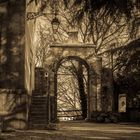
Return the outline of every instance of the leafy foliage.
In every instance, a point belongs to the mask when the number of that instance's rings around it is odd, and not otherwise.
[[[111,17],[118,15],[116,16],[120,16],[124,15],[128,18],[130,18],[132,16],[132,12],[135,6],[138,8],[140,4],[140,2],[137,0],[134,4],[134,1],[132,0],[71,0],[72,2],[67,1],[69,0],[64,0],[67,6],[69,2],[69,4],[72,9],[74,9],[75,13],[75,16],[74,14],[76,20],[82,18],[83,18],[83,14],[88,14],[89,16],[90,21],[92,22],[93,17],[95,12],[97,12],[101,10],[103,7],[105,10],[105,14],[108,15],[113,16]]]
[[[124,47],[125,48],[121,50],[117,53],[120,53],[119,58],[118,56],[116,64],[117,70],[116,83],[120,93],[126,93],[130,96],[136,96],[140,91],[139,80],[140,82],[140,39],[139,39],[132,42],[128,45]]]
[[[116,62],[116,66],[115,66],[117,70],[121,73],[128,74],[133,71],[138,71],[140,63],[140,49],[139,51],[140,45],[139,47],[140,43],[140,39],[138,39],[125,46],[118,48],[117,48],[113,50],[115,54],[116,52],[116,54],[120,56],[118,58],[117,56]]]
[[[135,7],[139,9],[140,5],[140,1],[138,0],[135,1],[135,2],[132,0],[63,0],[64,5],[65,3],[66,8],[71,8],[75,10],[75,15],[79,16],[81,18],[83,17],[78,15],[83,15],[83,13],[86,13],[90,15],[89,17],[92,18],[94,12],[99,10],[103,8],[107,9],[106,10],[106,14],[112,15],[112,16],[120,14],[119,15],[125,14],[127,17],[131,17],[131,13],[134,8]],[[40,2],[37,0],[29,0],[28,4],[30,4],[34,1],[36,5]],[[44,4],[45,3],[49,3],[50,0],[42,0],[43,6]],[[52,1],[54,2],[56,0]],[[45,6],[44,7],[45,9]]]

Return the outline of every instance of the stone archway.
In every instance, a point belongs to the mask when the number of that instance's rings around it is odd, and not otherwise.
[[[59,66],[63,59],[70,58],[80,59],[81,60],[87,65],[88,69],[88,112],[87,118],[89,121],[92,117],[92,113],[96,111],[102,111],[101,86],[101,78],[102,62],[101,58],[97,57],[95,57],[94,52],[94,46],[92,45],[72,44],[56,44],[50,46],[50,56],[47,60],[46,67],[46,71],[48,74],[49,85],[49,89],[48,94],[49,92],[50,106],[49,112],[50,120],[51,122],[55,122],[57,118],[57,95],[56,82],[57,70]],[[88,57],[91,56],[93,57]]]

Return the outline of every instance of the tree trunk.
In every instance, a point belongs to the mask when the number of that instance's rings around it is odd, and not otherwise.
[[[77,75],[78,73],[77,77],[79,89],[79,91],[81,103],[82,115],[82,116],[84,120],[87,116],[87,99],[85,91],[84,82],[83,75],[84,77],[83,73],[83,69],[81,64],[79,62],[78,67],[78,71]]]

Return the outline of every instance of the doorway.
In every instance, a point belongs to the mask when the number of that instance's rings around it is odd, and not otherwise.
[[[57,116],[57,120],[62,121],[66,121],[83,120],[87,118],[88,110],[88,101],[89,85],[89,81],[88,74],[89,76],[88,68],[88,64],[82,59],[78,57],[69,57],[62,60],[61,61],[58,66],[56,73],[56,96]]]

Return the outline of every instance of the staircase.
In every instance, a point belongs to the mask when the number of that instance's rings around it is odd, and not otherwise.
[[[48,118],[47,117],[47,100],[46,96],[43,96],[42,93],[38,92],[35,91],[33,94],[30,106],[29,115],[29,128],[32,129],[44,129],[46,127]]]

